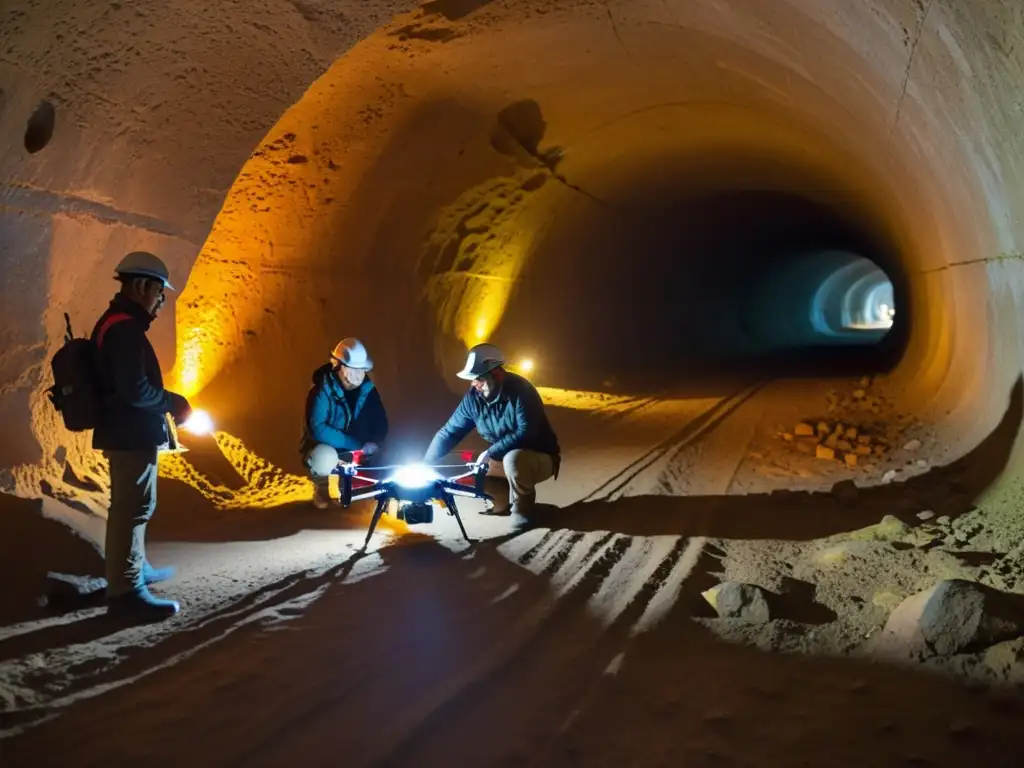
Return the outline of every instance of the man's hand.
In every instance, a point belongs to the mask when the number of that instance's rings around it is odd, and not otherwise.
[[[170,411],[176,427],[181,427],[187,420],[192,413],[192,409],[186,398],[179,394],[168,391],[167,393]]]
[[[374,455],[380,449],[377,443],[371,442],[367,442],[362,446],[362,450],[365,455],[370,456]]]
[[[479,455],[474,463],[476,467],[485,467],[489,465],[490,457],[489,452],[486,450],[479,454]]]

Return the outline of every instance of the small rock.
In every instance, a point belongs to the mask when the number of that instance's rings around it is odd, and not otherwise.
[[[896,479],[897,475],[896,470],[889,470],[883,474],[882,481],[884,483],[889,483]]]
[[[814,428],[810,425],[805,423],[799,423],[795,425],[794,432],[795,436],[814,436],[815,434]]]
[[[858,462],[858,456],[854,453],[845,453],[844,456],[844,460],[847,466],[852,467],[856,467]]]
[[[845,433],[845,437],[849,440],[856,440],[858,436],[858,429],[852,426],[846,428]]]
[[[871,379],[868,375],[861,378],[859,383],[862,388],[868,388],[871,384]]]
[[[853,445],[849,441],[845,440],[838,440],[836,446],[840,450],[845,452],[849,452],[853,451]]]
[[[886,515],[879,523],[852,532],[848,535],[851,540],[862,541],[880,541],[891,542],[901,540],[910,532],[910,528],[899,519],[891,515]]]
[[[838,445],[838,436],[835,434],[831,434],[823,441],[822,445],[831,449],[835,449]]]
[[[931,519],[935,517],[935,513],[930,510],[925,510],[920,512],[916,515],[919,520],[925,521]]]
[[[824,436],[830,434],[832,431],[827,422],[822,421],[817,423],[817,434],[820,436]]]
[[[946,515],[942,515],[937,518],[936,521],[937,524],[943,526],[948,526],[951,522],[951,518]]]
[[[770,620],[770,616],[768,604],[764,590],[755,585],[729,581],[723,583],[703,593],[704,597],[715,610],[720,618],[740,619],[750,623],[765,623]]]
[[[830,492],[832,496],[838,500],[845,502],[851,502],[857,500],[860,491],[853,480],[844,480],[833,484]]]
[[[860,400],[865,397],[866,393],[864,389],[857,389],[853,391],[852,396],[855,400]]]
[[[890,591],[882,591],[875,594],[872,600],[873,604],[878,607],[890,611],[894,610],[903,600],[900,596]]]
[[[783,433],[781,436],[784,441],[789,442],[793,442],[794,438],[794,434],[790,433]]]
[[[855,449],[855,454],[862,456],[868,456],[872,455],[872,451],[870,446],[866,445],[858,445]]]
[[[922,445],[920,440],[914,439],[908,442],[903,446],[904,450],[912,452],[918,450]]]
[[[835,451],[832,447],[825,445],[817,445],[815,454],[817,459],[826,460],[830,461],[835,459]]]
[[[916,466],[920,468],[926,468],[928,467],[928,463],[925,459],[920,459],[916,461]]]
[[[810,454],[813,449],[812,445],[806,442],[801,442],[796,443],[797,450],[803,453]]]
[[[873,448],[874,453],[879,456],[884,455],[885,451],[885,446],[881,445],[875,445]]]
[[[857,436],[857,442],[861,445],[871,445],[872,438],[868,435],[864,435],[862,434]]]

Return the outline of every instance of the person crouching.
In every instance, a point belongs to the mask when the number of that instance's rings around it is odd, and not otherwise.
[[[330,505],[329,476],[337,467],[337,453],[359,450],[368,456],[375,454],[386,439],[389,427],[386,411],[378,390],[367,374],[374,367],[365,347],[357,338],[345,338],[332,350],[330,362],[319,367],[313,374],[313,383],[306,400],[303,434],[300,451],[314,483],[313,505],[323,510]],[[333,457],[333,461],[324,461],[325,456]]]

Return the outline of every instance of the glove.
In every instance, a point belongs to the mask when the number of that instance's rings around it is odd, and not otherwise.
[[[370,456],[374,455],[379,450],[379,446],[373,442],[367,442],[362,446],[362,450],[365,455]]]
[[[169,412],[174,420],[175,426],[179,427],[182,426],[192,413],[192,409],[189,403],[185,397],[179,394],[168,391]]]
[[[485,467],[489,465],[490,457],[489,452],[486,450],[479,455],[474,463],[475,467]]]

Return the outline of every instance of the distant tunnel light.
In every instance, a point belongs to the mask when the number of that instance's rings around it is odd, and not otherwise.
[[[818,292],[815,301],[815,313],[818,319],[818,330],[828,335],[841,335],[852,332],[885,332],[893,326],[895,313],[894,287],[887,274],[879,267],[868,259],[856,258],[837,270],[827,279]]]
[[[519,367],[523,372],[528,374],[534,371],[535,365],[534,360],[530,358],[524,358],[521,362]]]

